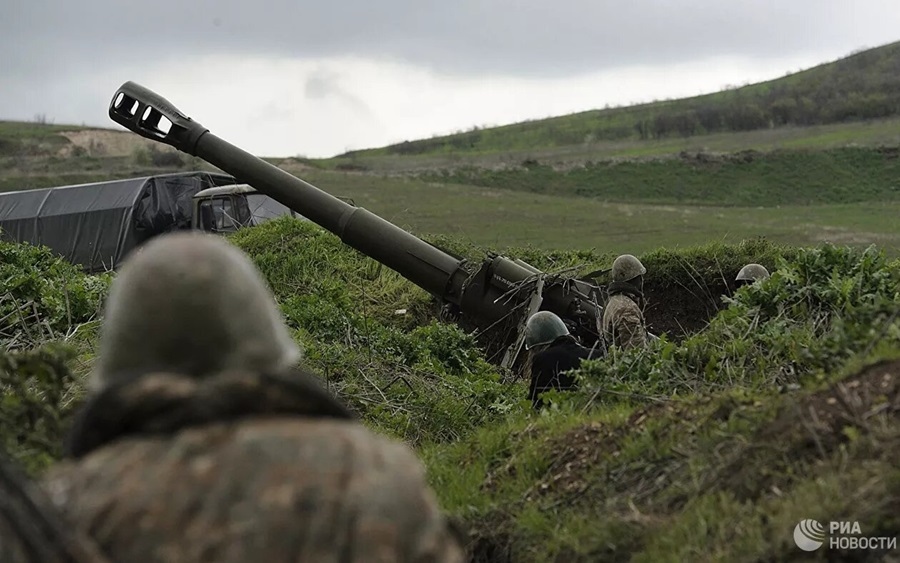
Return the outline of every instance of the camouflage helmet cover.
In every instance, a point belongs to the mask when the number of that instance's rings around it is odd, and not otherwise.
[[[553,313],[548,311],[540,311],[531,316],[526,323],[525,332],[525,349],[528,350],[539,345],[548,344],[560,336],[564,336],[570,334],[568,329],[560,317]]]
[[[741,268],[734,281],[751,281],[749,282],[760,280],[769,277],[769,272],[765,267],[759,264],[751,263],[753,264],[748,264]]]
[[[611,269],[611,274],[613,282],[626,282],[646,273],[646,269],[642,263],[634,256],[629,254],[624,254],[616,258]]]

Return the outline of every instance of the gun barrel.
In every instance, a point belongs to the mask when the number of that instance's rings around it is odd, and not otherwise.
[[[168,144],[186,153],[200,157],[306,217],[339,237],[344,243],[391,268],[430,293],[454,304],[459,305],[463,283],[468,276],[463,266],[465,262],[446,253],[365,209],[351,205],[214,135],[201,125],[182,114],[174,105],[155,93],[132,82],[127,82],[116,93],[108,110],[111,118],[139,135]]]

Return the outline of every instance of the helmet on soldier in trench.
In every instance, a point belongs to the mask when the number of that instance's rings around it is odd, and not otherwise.
[[[739,281],[752,282],[764,279],[770,276],[766,268],[759,264],[751,263],[753,264],[748,264],[741,268],[734,281]]]
[[[614,282],[626,282],[646,273],[646,269],[642,263],[634,256],[629,254],[624,254],[616,258],[611,269],[611,277]]]
[[[526,323],[525,332],[525,349],[528,350],[536,346],[552,343],[557,338],[561,336],[569,335],[570,333],[564,322],[554,313],[547,311],[540,311],[531,316]]]

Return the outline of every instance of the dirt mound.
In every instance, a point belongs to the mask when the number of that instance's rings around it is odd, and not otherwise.
[[[576,495],[584,493],[590,485],[585,478],[590,469],[598,465],[601,459],[612,453],[614,457],[623,433],[595,421],[575,428],[549,444],[548,450],[558,452],[549,469],[547,476],[526,494],[525,498],[530,501],[539,496],[551,494]]]
[[[547,445],[547,450],[556,453],[544,479],[537,483],[534,488],[525,495],[527,501],[543,496],[562,497],[571,499],[584,495],[597,481],[596,470],[606,463],[613,472],[612,465],[617,465],[625,440],[639,431],[649,422],[663,417],[683,423],[696,418],[699,404],[670,402],[658,404],[639,409],[632,413],[625,423],[614,426],[593,422],[578,426],[553,440]],[[621,484],[627,481],[624,474],[619,474],[617,480]],[[621,469],[628,470],[636,466],[626,463]]]
[[[655,334],[665,333],[673,340],[679,340],[706,327],[711,319],[725,306],[721,299],[723,295],[731,296],[735,290],[734,283],[721,278],[687,285],[682,283],[663,280],[645,282],[644,293],[647,305],[644,311],[649,330]]]
[[[752,401],[744,404],[728,399],[661,403],[636,410],[623,425],[606,425],[596,422],[580,425],[547,442],[546,451],[553,456],[545,476],[526,493],[523,500],[550,499],[556,504],[577,501],[593,492],[613,495],[625,492],[634,503],[651,502],[664,489],[683,477],[687,455],[709,457],[703,489],[729,490],[742,500],[753,499],[770,491],[790,486],[795,474],[791,467],[829,457],[839,446],[862,434],[884,442],[885,451],[900,450],[900,434],[896,424],[900,415],[900,360],[874,365],[819,392],[796,398],[785,396],[769,423],[759,418],[761,426],[749,436],[724,434],[710,442],[695,440],[706,429],[717,428],[733,417],[752,420],[756,416],[772,417],[767,405]],[[647,432],[653,433],[657,442],[674,444],[673,453],[627,459],[628,440]],[[662,511],[674,509],[687,500],[676,494],[660,500]],[[501,468],[493,479],[505,473]]]
[[[733,491],[739,499],[752,499],[768,491],[776,491],[793,482],[791,466],[827,459],[842,445],[865,436],[872,441],[876,453],[893,455],[900,452],[900,429],[896,426],[900,418],[900,361],[878,363],[819,392],[794,400],[785,401],[775,419],[761,428],[753,438],[731,456],[731,461],[710,478],[710,486]]]
[[[161,152],[175,151],[175,149],[126,131],[121,131],[95,129],[64,132],[59,134],[71,142],[60,149],[59,156],[68,157],[80,152],[89,156],[100,157],[112,157],[131,156],[135,150],[142,148],[149,150],[154,149]]]

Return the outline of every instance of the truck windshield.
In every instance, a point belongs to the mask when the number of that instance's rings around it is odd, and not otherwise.
[[[256,225],[278,217],[291,214],[291,210],[286,206],[268,196],[258,193],[252,193],[247,195],[247,200],[252,220],[252,224]]]
[[[240,225],[235,213],[232,200],[229,196],[225,198],[216,198],[204,201],[200,203],[200,217],[202,222],[201,226],[202,230],[218,232],[236,230]]]

